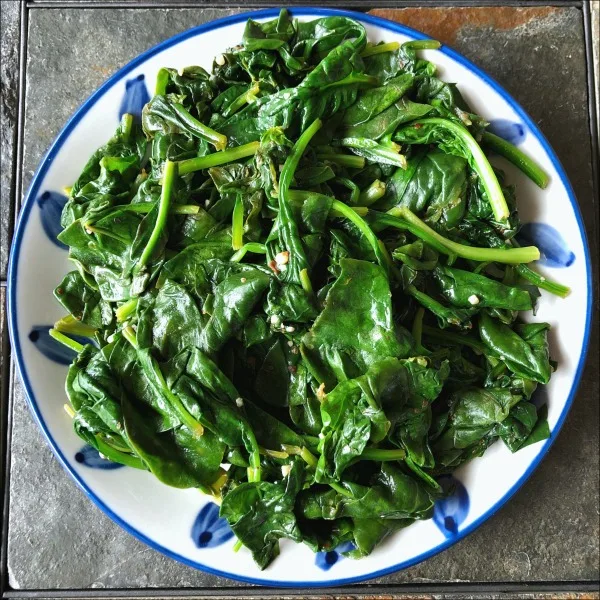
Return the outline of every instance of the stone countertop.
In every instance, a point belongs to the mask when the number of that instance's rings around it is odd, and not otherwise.
[[[0,13],[0,55],[2,59],[0,63],[0,76],[1,80],[0,97],[0,277],[3,282],[7,277],[8,250],[14,214],[13,200],[14,196],[13,167],[13,157],[16,132],[19,60],[19,18],[20,8],[18,2],[2,3]]]
[[[592,581],[598,580],[598,370],[589,363],[571,413],[556,443],[529,481],[501,511],[463,541],[439,555],[409,569],[372,581],[380,584],[474,582]],[[9,583],[13,589],[236,587],[240,584],[190,569],[148,548],[123,531],[90,502],[58,464],[28,412],[20,382],[12,381],[13,401],[8,552]],[[583,20],[581,8],[536,7],[374,9],[373,13],[411,25],[452,46],[487,71],[516,98],[538,124],[562,160],[579,200],[594,258],[598,245],[592,184]],[[80,8],[75,5],[67,8],[29,8],[26,59],[23,184],[25,190],[46,148],[78,105],[112,73],[146,48],[191,26],[226,15],[234,11],[202,8]],[[5,260],[12,205],[5,200],[5,189],[10,189],[13,126],[16,113],[14,78],[17,68],[18,10],[13,2],[2,2],[2,48],[9,51],[8,67],[2,66],[2,245],[1,277],[6,277]],[[593,331],[589,357],[598,356],[598,330]],[[44,511],[38,508],[43,497]]]

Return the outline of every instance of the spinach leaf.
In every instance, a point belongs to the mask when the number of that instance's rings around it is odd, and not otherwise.
[[[299,508],[303,516],[308,519],[336,519],[347,516],[356,519],[419,519],[430,518],[433,510],[433,499],[425,486],[390,463],[383,462],[371,485],[367,486],[346,482],[341,487],[342,492],[332,489],[328,491],[303,491],[298,498]]]
[[[254,560],[261,569],[266,568],[279,553],[279,539],[284,538],[300,541],[301,537],[294,511],[295,499],[303,484],[303,469],[301,461],[295,460],[288,475],[281,483],[255,482],[243,483],[231,490],[223,499],[220,511],[220,516],[226,518],[235,534],[242,543],[251,550]]]
[[[393,251],[393,257],[409,267],[411,270],[416,271],[424,270],[429,271],[435,269],[438,262],[438,253],[420,239],[414,242],[400,246]]]
[[[415,519],[384,519],[374,518],[360,519],[354,518],[352,521],[352,531],[355,548],[345,553],[348,557],[357,559],[368,555],[380,544],[388,537],[395,532],[413,523]]]
[[[102,298],[99,292],[87,283],[78,271],[70,271],[63,279],[54,291],[55,297],[62,305],[76,320],[96,328],[110,325],[113,318],[112,311],[110,307]]]
[[[385,437],[390,425],[381,407],[377,391],[370,388],[373,383],[367,376],[341,382],[325,398],[321,406],[321,414],[323,425],[319,446],[320,456],[316,473],[316,480],[322,482],[339,480],[345,468],[360,456],[371,438],[376,442],[380,441]]]
[[[210,142],[218,150],[224,149],[228,139],[202,123],[187,111],[179,101],[181,98],[174,96],[157,95],[143,108],[142,121],[146,136],[152,137],[156,132],[167,133],[184,133],[189,136]]]
[[[409,160],[409,166],[406,170],[398,169],[391,178],[391,185],[386,186],[386,196],[376,206],[386,210],[396,206],[403,206],[415,213],[421,215],[427,223],[446,229],[451,229],[463,218],[466,208],[467,175],[466,170],[466,161],[461,157],[439,152],[431,152],[425,155],[419,154]]]
[[[513,407],[508,417],[496,428],[496,432],[513,453],[522,447],[531,434],[538,421],[538,413],[536,407],[529,402],[520,402]]]
[[[125,429],[132,446],[150,471],[161,481],[171,486],[181,488],[209,486],[217,477],[223,457],[225,446],[207,429],[201,437],[194,436],[186,427],[181,426],[165,432],[158,432],[153,426],[152,417],[139,411],[125,396],[122,403]]]
[[[203,320],[199,309],[191,295],[187,293],[182,286],[168,280],[153,299],[148,299],[142,304],[138,304],[137,342],[142,348],[153,347],[165,360],[173,357],[181,351],[190,347],[200,347],[201,341]]]
[[[476,456],[481,455],[502,429],[497,429],[508,417],[513,407],[519,403],[521,396],[512,394],[510,390],[499,388],[484,389],[478,388],[468,388],[455,392],[450,400],[451,407],[448,418],[448,425],[441,435],[435,441],[432,448],[438,471],[449,467],[454,468]]]
[[[112,191],[115,186],[110,176],[115,176],[120,184],[118,191],[123,191],[122,185],[128,180],[132,182],[132,175],[141,168],[141,164],[145,153],[145,143],[139,127],[134,121],[132,115],[125,114],[118,129],[112,138],[95,152],[86,164],[80,175],[70,190],[71,200],[65,207],[62,224],[64,228],[71,219],[64,220],[69,213],[73,204],[80,204],[79,196],[85,198],[85,189],[91,182],[96,182],[92,189],[105,192]],[[125,180],[119,176],[125,176]]]
[[[313,391],[310,384],[312,379],[307,368],[303,363],[299,363],[294,371],[290,374],[290,382],[288,390],[288,399],[290,418],[293,423],[301,432],[312,435],[318,435],[322,428],[321,409],[321,405]]]
[[[293,54],[302,57],[312,64],[316,64],[326,56],[335,48],[344,42],[350,41],[357,50],[362,50],[366,42],[366,32],[362,24],[346,17],[332,16],[305,22],[296,23],[297,32],[293,48]]]
[[[552,368],[550,363],[547,339],[548,323],[537,323],[516,325],[514,330],[508,326],[499,322],[483,312],[479,321],[479,330],[482,340],[492,354],[505,362],[509,369],[517,375],[543,383],[547,383],[551,377]]]
[[[328,390],[333,388],[335,382],[354,378],[364,373],[371,365],[385,357],[402,357],[407,355],[412,345],[409,333],[395,325],[392,317],[391,294],[388,280],[382,268],[369,262],[343,258],[340,262],[341,272],[327,294],[324,308],[303,340],[305,352],[311,355],[312,361],[319,365],[325,379],[320,380]]]
[[[521,311],[533,309],[532,295],[528,290],[514,286],[509,286],[482,275],[459,269],[439,265],[434,268],[432,274],[441,294],[455,306],[466,308],[476,306],[482,308],[495,308]]]
[[[201,335],[199,347],[207,352],[217,352],[223,345],[237,330],[250,315],[255,305],[260,302],[261,297],[268,287],[270,278],[264,271],[250,267],[232,267],[216,271],[213,276],[213,288],[212,293],[214,300],[208,318]]]

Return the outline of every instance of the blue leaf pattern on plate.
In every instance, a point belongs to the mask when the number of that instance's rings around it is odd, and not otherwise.
[[[60,343],[49,335],[49,330],[53,327],[45,325],[33,326],[28,336],[29,339],[44,356],[62,365],[70,365],[73,360],[76,356],[76,352]],[[71,338],[82,344],[90,343],[90,339],[82,337],[70,335]]]
[[[518,145],[523,142],[526,136],[526,130],[523,124],[505,119],[495,119],[490,121],[490,124],[488,130],[498,136],[515,145]]]
[[[446,537],[450,538],[457,535],[459,530],[459,526],[463,523],[467,516],[470,503],[467,491],[463,484],[458,480],[451,476],[443,476],[437,480],[445,492],[452,491],[452,495],[440,499],[435,502],[433,518],[434,522]]]
[[[124,465],[114,462],[102,457],[96,449],[87,443],[75,455],[75,461],[88,467],[96,469],[107,470],[115,470],[124,467]]]
[[[575,255],[569,248],[565,240],[557,229],[545,223],[528,223],[523,225],[517,237],[520,245],[534,245],[538,247],[542,256],[538,262],[549,267],[562,268],[569,267],[575,260]]]
[[[329,570],[335,564],[340,560],[344,558],[343,553],[355,549],[355,545],[351,542],[345,542],[337,547],[333,550],[326,552],[320,552],[316,553],[315,562],[316,566],[325,571]]]
[[[143,107],[150,99],[144,79],[144,75],[141,74],[134,78],[126,80],[125,85],[125,93],[121,102],[119,113],[119,120],[126,112],[136,117],[141,117]]]
[[[57,239],[58,234],[63,230],[60,221],[63,208],[67,201],[67,197],[61,193],[50,191],[45,191],[35,200],[40,208],[41,218],[42,225],[46,234],[54,244],[63,249],[68,247]]]
[[[219,517],[219,508],[214,502],[209,502],[201,509],[192,526],[191,535],[195,545],[199,548],[208,548],[218,546],[230,540],[234,535],[226,520]]]

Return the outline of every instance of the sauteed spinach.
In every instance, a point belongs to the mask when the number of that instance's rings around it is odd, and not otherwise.
[[[433,40],[371,44],[361,23],[338,15],[300,23],[283,10],[277,20],[247,23],[241,44],[216,57],[210,73],[199,67],[159,70],[154,98],[145,106],[140,122],[126,113],[113,137],[94,153],[69,191],[59,239],[69,247],[74,268],[54,291],[67,313],[51,334],[78,352],[67,376],[68,409],[77,434],[111,461],[148,471],[169,486],[200,489],[221,503],[221,513],[262,570],[278,555],[280,537],[304,542],[317,552],[351,540],[350,557],[363,557],[392,532],[432,515],[435,500],[443,494],[437,479],[483,453],[499,437],[513,452],[550,435],[544,415],[531,401],[536,385],[548,383],[553,369],[547,342],[548,324],[524,322],[520,314],[534,311],[540,288],[564,296],[569,290],[540,276],[526,265],[540,257],[537,248],[516,245],[519,222],[514,189],[489,160],[490,152],[502,153],[543,188],[548,178],[528,156],[485,130],[488,123],[470,109],[456,86],[438,79],[435,65],[418,54],[440,46]],[[82,346],[69,336],[88,336],[90,343]]]

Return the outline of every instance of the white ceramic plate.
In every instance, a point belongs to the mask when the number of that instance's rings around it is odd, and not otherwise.
[[[283,542],[281,555],[267,570],[260,572],[245,549],[233,554],[234,536],[222,519],[218,519],[218,507],[194,490],[181,491],[162,485],[149,473],[109,464],[74,434],[69,417],[63,412],[65,376],[71,357],[47,335],[48,328],[63,312],[51,292],[69,268],[66,251],[53,239],[59,230],[58,217],[65,199],[60,190],[72,183],[92,152],[107,140],[118,124],[120,113],[140,110],[161,66],[180,68],[194,63],[210,69],[213,56],[240,42],[247,17],[261,20],[276,17],[276,9],[227,17],[184,32],[143,53],[109,79],[81,106],[56,139],[32,181],[17,228],[9,266],[9,324],[14,353],[32,411],[56,455],[90,499],[117,523],[150,546],[186,564],[214,573],[253,583],[300,587],[344,584],[380,576],[424,560],[464,537],[498,510],[527,479],[554,441],[572,402],[583,367],[591,319],[591,276],[589,254],[577,202],[560,162],[537,127],[513,99],[487,75],[450,48],[424,52],[424,56],[437,64],[443,80],[459,82],[461,91],[476,112],[491,120],[495,130],[537,159],[552,178],[549,187],[542,191],[508,164],[502,165],[517,188],[520,213],[527,232],[547,255],[538,266],[543,273],[572,287],[572,293],[565,301],[543,293],[536,319],[551,322],[551,350],[560,367],[538,399],[548,403],[551,438],[512,455],[501,442],[455,474],[460,483],[455,496],[437,505],[433,520],[416,523],[394,536],[361,561],[346,559],[339,553],[345,549],[315,555],[306,546]],[[403,41],[426,38],[423,34],[395,23],[363,14],[332,10],[300,9],[292,13],[303,21],[333,14],[346,15],[365,23],[370,41]]]

